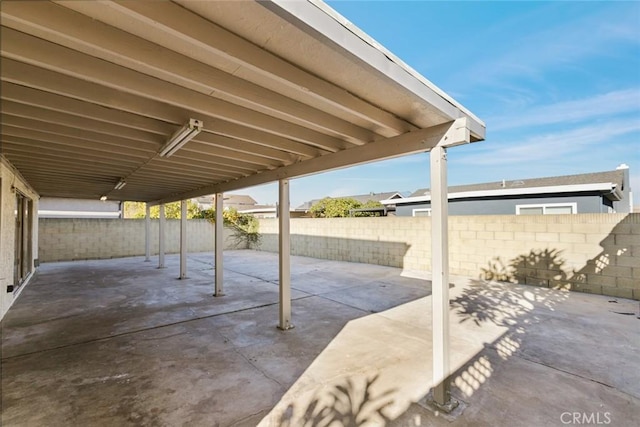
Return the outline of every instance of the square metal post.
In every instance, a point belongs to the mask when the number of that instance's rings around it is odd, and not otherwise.
[[[223,250],[224,240],[223,236],[224,230],[223,207],[223,193],[216,193],[215,196],[215,285],[214,296],[224,296],[223,285]]]
[[[449,276],[448,243],[448,209],[446,151],[445,147],[437,146],[430,151],[430,181],[431,203],[432,275],[433,357],[433,379],[434,383],[433,394],[434,403],[446,410],[455,404],[451,402],[449,380],[449,340]]]
[[[165,217],[165,205],[160,203],[159,208],[159,263],[158,268],[165,268],[165,222],[166,224]]]
[[[150,206],[146,203],[145,214],[145,262],[150,262],[150,243],[151,239],[150,232],[150,226],[151,222],[150,217]]]
[[[293,328],[291,321],[291,296],[290,263],[290,211],[289,188],[289,180],[282,178],[279,182],[279,198],[278,209],[279,231],[279,321],[278,328],[285,330]]]
[[[180,279],[186,279],[187,277],[187,214],[187,200],[181,200],[180,238]]]

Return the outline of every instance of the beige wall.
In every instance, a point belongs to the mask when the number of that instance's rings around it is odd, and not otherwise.
[[[450,216],[450,265],[452,274],[554,287],[564,287],[585,292],[640,299],[640,214],[583,214],[559,216]],[[291,219],[292,254],[320,258],[394,266],[409,270],[430,271],[430,218],[396,217],[379,218]],[[144,255],[144,220],[44,219],[40,221],[40,260],[47,261]],[[213,251],[213,226],[205,220],[189,220],[189,252]],[[277,219],[260,219],[261,250],[277,252]],[[179,220],[167,220],[167,252],[178,252]],[[157,253],[157,219],[152,224],[152,252]],[[225,230],[227,247],[233,246],[228,238],[229,231]]]
[[[19,191],[33,201],[35,213],[38,208],[38,196],[21,178],[4,158],[0,156],[0,320],[17,297],[27,284],[28,280],[11,293],[7,292],[7,286],[14,285],[14,264],[15,232],[16,228],[15,219],[15,190]],[[33,246],[31,263],[33,268],[33,260],[38,257],[37,241],[38,237],[38,226],[37,221],[33,221],[32,228],[32,238]]]
[[[640,299],[640,214],[583,214],[579,215],[537,216],[450,216],[450,268],[452,274],[523,283],[548,287],[561,287],[585,292]],[[377,218],[291,219],[291,240],[292,254],[320,258],[394,266],[411,270],[430,271],[430,218],[396,217]],[[277,252],[277,220],[261,219],[259,231],[263,234],[261,250]]]
[[[40,220],[39,242],[41,262],[90,259],[99,259],[143,255],[145,251],[145,219],[72,219],[48,218]],[[207,220],[187,220],[187,252],[194,252],[213,251],[215,230],[213,225]],[[179,253],[180,220],[166,220],[165,253]],[[158,220],[151,220],[151,254],[158,254]],[[231,232],[225,228],[225,247],[230,249],[234,246],[230,237]]]

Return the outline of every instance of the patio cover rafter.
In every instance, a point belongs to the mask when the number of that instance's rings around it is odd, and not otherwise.
[[[392,138],[379,141],[338,153],[330,154],[270,171],[200,189],[149,203],[155,205],[199,196],[216,192],[226,192],[283,179],[293,178],[379,160],[387,159],[404,155],[430,151],[434,146],[449,147],[471,142],[467,118],[461,118],[452,122],[408,133]]]
[[[327,168],[427,150],[428,146],[418,149],[409,141],[457,119],[466,118],[471,141],[484,139],[484,123],[320,1],[212,2],[178,0],[157,2],[3,2],[1,9],[1,62],[2,152],[25,176],[42,196],[68,197],[74,181],[85,183],[75,189],[76,197],[96,199],[105,194],[109,199],[153,202],[172,199],[208,188],[225,190],[255,183],[318,172]],[[157,156],[161,146],[190,117],[203,121],[204,130],[169,159]],[[395,146],[390,155],[381,155],[384,141]],[[113,184],[126,177],[127,187],[113,192]],[[42,166],[51,174],[46,180],[38,178]],[[102,179],[89,178],[82,166],[87,167]],[[360,156],[368,150],[378,154]]]

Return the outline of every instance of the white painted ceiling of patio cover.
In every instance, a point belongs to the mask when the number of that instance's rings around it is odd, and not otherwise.
[[[445,125],[465,116],[471,142],[484,139],[484,123],[321,2],[179,1],[171,2],[113,2],[107,1],[1,2],[1,153],[13,164],[41,196],[97,199],[104,194],[113,200],[166,201],[229,190],[374,159],[377,154],[361,156],[372,143],[393,145],[392,156],[430,149],[405,143],[424,130]],[[191,117],[204,121],[204,131],[169,158],[158,157],[159,148]],[[128,183],[122,190],[113,190],[121,177]],[[389,150],[381,150],[380,158],[389,156]]]

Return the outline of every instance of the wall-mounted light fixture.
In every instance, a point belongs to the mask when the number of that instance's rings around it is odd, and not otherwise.
[[[107,197],[108,196],[105,195],[101,196],[99,200],[104,201],[108,200],[107,199]]]
[[[124,178],[121,178],[116,185],[115,184],[114,190],[119,190],[123,188],[126,184],[126,180],[125,182]]]
[[[203,125],[203,121],[191,118],[188,123],[173,134],[173,135],[161,149],[159,153],[160,157],[169,157],[177,151],[199,133],[201,132]]]

